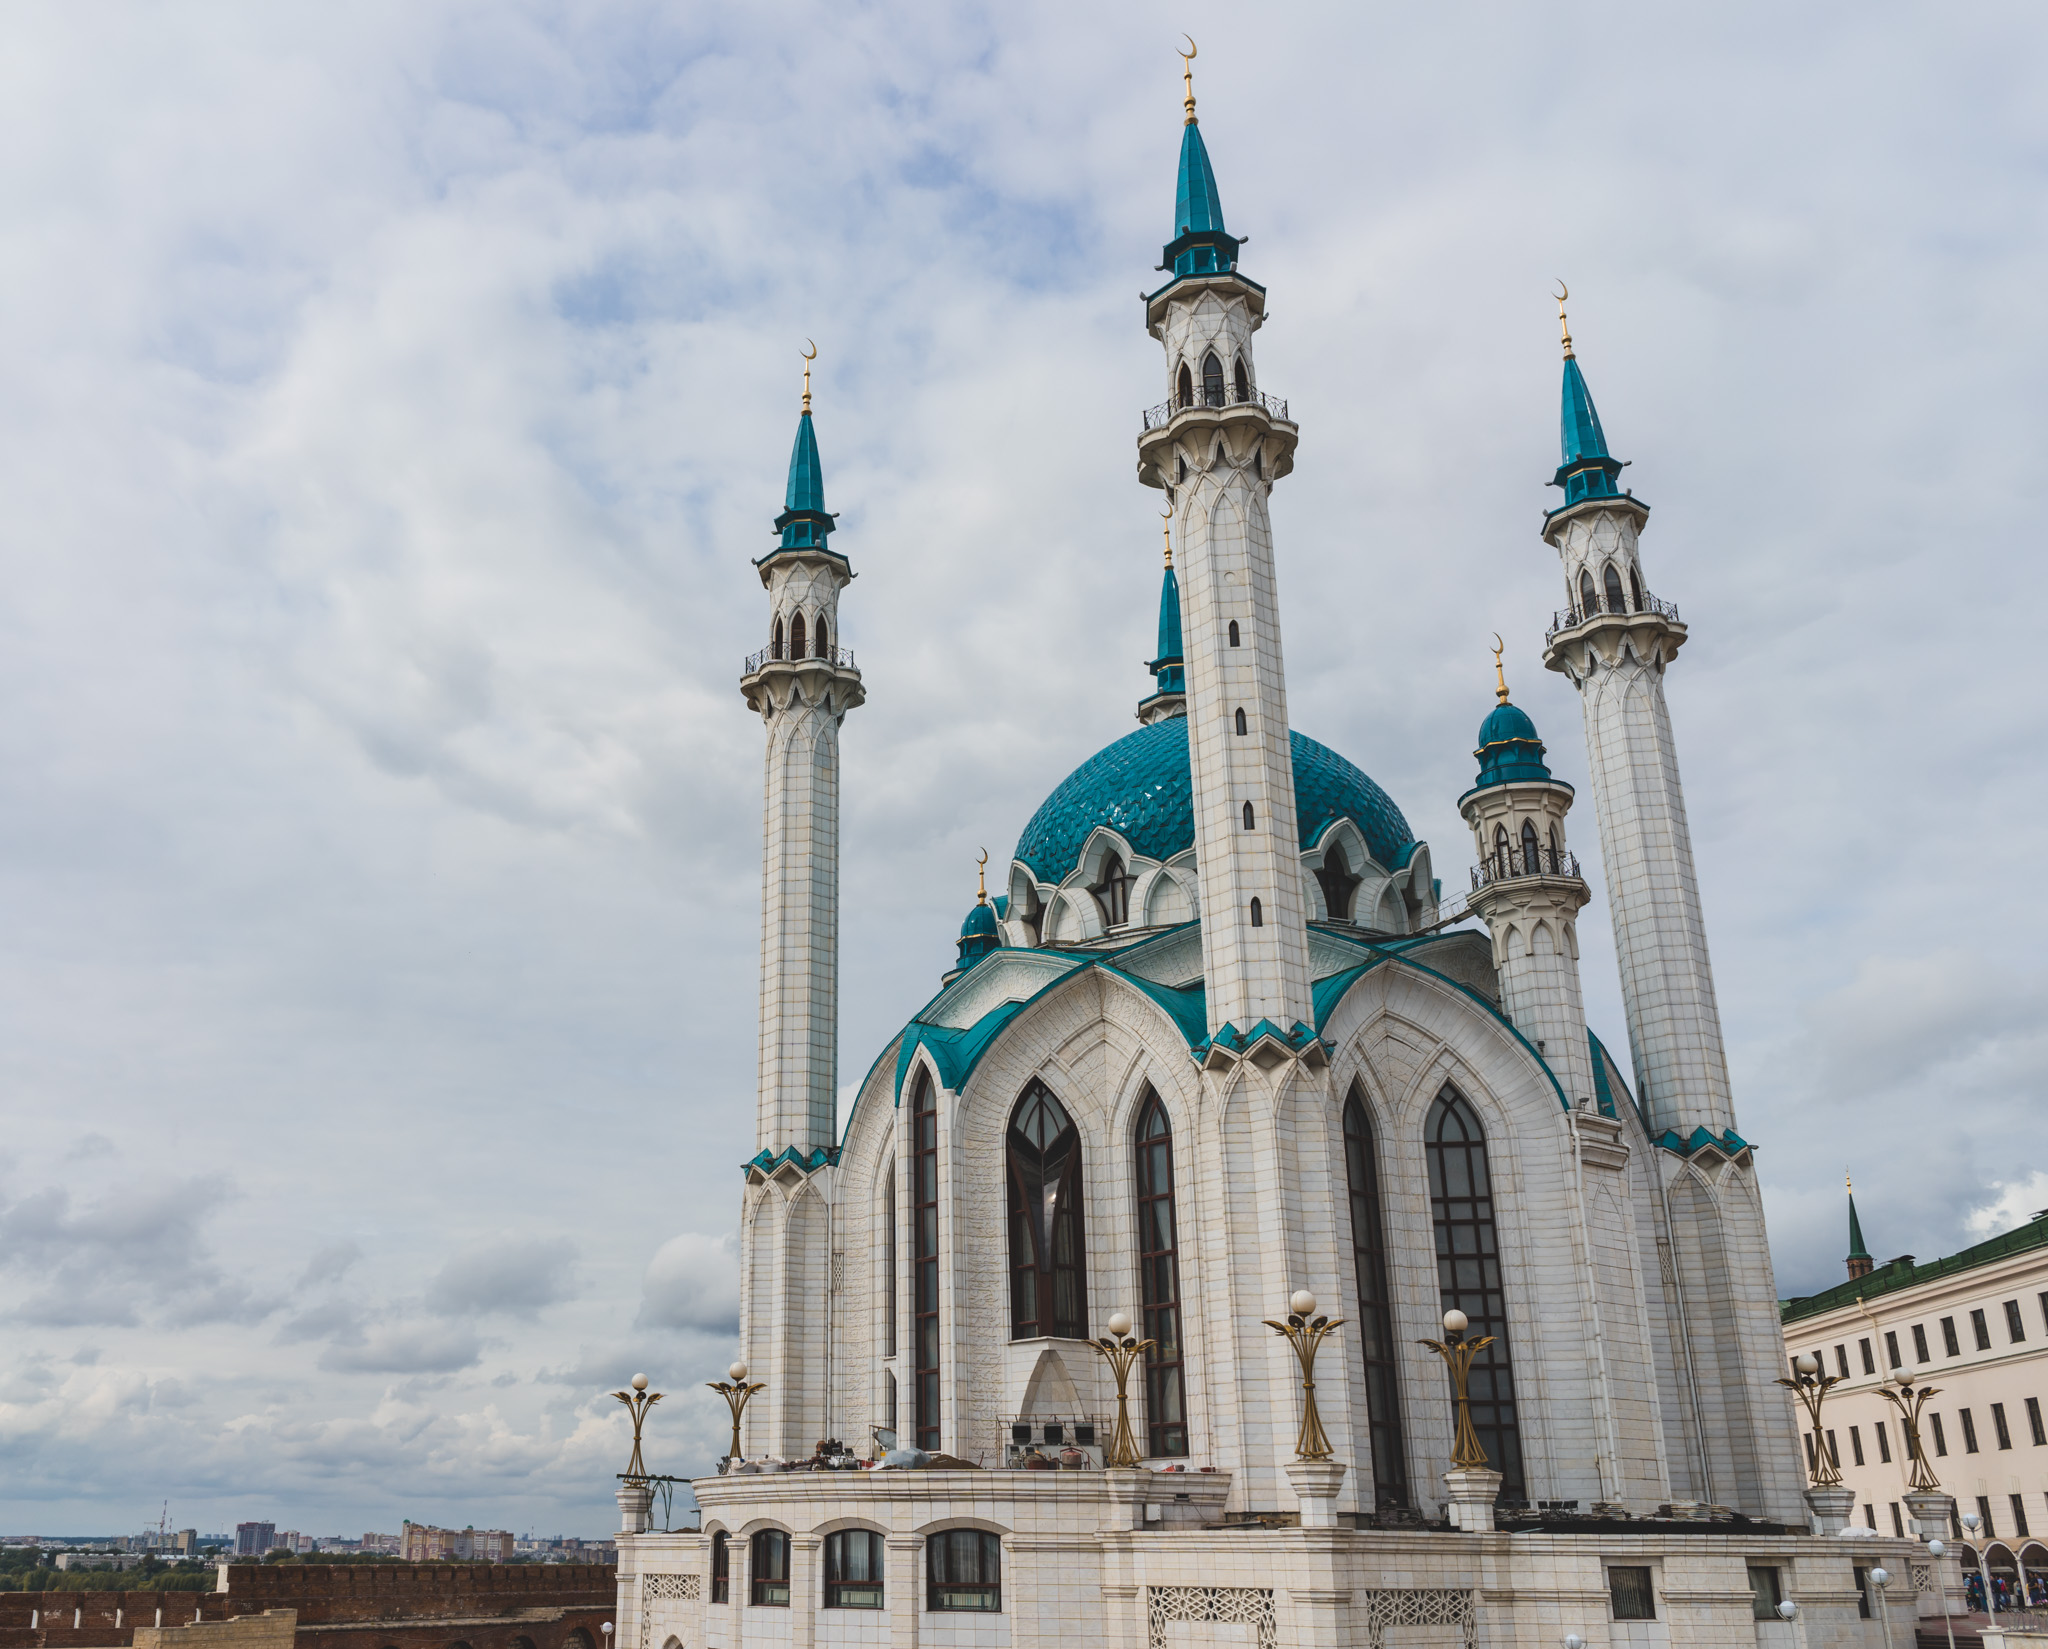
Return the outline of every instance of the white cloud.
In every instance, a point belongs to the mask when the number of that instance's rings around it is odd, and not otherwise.
[[[2048,1171],[2034,1170],[2023,1179],[2016,1181],[1992,1181],[1995,1198],[1969,1211],[1964,1223],[1969,1232],[1980,1237],[1998,1235],[2027,1223],[2048,1207]]]
[[[699,1331],[716,1335],[737,1334],[739,1307],[739,1274],[736,1238],[683,1233],[666,1241],[651,1259],[642,1281],[642,1297],[637,1326]]]

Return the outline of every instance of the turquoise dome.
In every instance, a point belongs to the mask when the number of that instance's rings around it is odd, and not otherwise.
[[[997,932],[995,912],[987,903],[977,903],[969,912],[960,930],[962,940],[981,937],[994,937]]]
[[[1475,754],[1481,764],[1473,789],[1513,782],[1555,782],[1543,759],[1546,750],[1528,714],[1505,699],[1496,705],[1482,724]]]
[[[1497,705],[1480,728],[1478,743],[1482,750],[1489,746],[1514,741],[1520,741],[1540,744],[1539,736],[1527,714],[1512,703],[1503,702]]]
[[[1138,854],[1162,861],[1193,848],[1195,838],[1186,718],[1177,715],[1140,728],[1090,757],[1053,791],[1022,832],[1015,856],[1043,883],[1057,883],[1075,868],[1089,834],[1099,825],[1118,831]],[[1339,818],[1350,817],[1364,835],[1375,859],[1388,870],[1405,866],[1418,843],[1398,807],[1362,770],[1324,746],[1294,730],[1290,735],[1301,847],[1308,848]]]

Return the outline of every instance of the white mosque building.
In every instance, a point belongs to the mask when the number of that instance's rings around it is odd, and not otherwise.
[[[1460,808],[1474,835],[1467,907],[1450,921],[1432,857],[1392,799],[1351,761],[1290,726],[1270,491],[1291,473],[1299,431],[1255,363],[1267,292],[1240,270],[1188,85],[1168,279],[1143,305],[1165,392],[1138,435],[1137,474],[1170,511],[1157,657],[1134,731],[1083,761],[1025,825],[1000,891],[971,909],[943,989],[872,1060],[843,1133],[836,1129],[839,738],[864,686],[840,640],[850,560],[834,543],[807,388],[776,547],[758,563],[769,620],[740,685],[767,738],[757,1147],[742,1192],[745,1462],[695,1484],[702,1532],[653,1532],[642,1486],[621,1491],[620,1649],[755,1645],[1316,1644],[1882,1644],[1886,1601],[1900,1642],[1941,1577],[1910,1541],[1840,1534],[1848,1509],[1805,1490],[1751,1143],[1737,1130],[1665,688],[1688,631],[1640,555],[1650,507],[1624,490],[1567,333],[1558,499],[1543,523],[1567,596],[1543,635],[1544,662],[1578,687],[1627,1023],[1625,1061],[1588,1030],[1580,1002],[1575,796],[1502,682]],[[1335,1320],[1313,1370],[1328,1457],[1300,1458],[1303,1373],[1277,1321],[1303,1289]],[[1450,1311],[1491,1340],[1471,1367],[1470,1417],[1486,1466],[1455,1470],[1452,1384],[1435,1349]],[[1130,1320],[1144,1346],[1128,1385],[1137,1465],[1106,1468],[1119,1405],[1102,1339]]]

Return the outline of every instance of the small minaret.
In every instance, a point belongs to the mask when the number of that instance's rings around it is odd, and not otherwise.
[[[1157,656],[1145,666],[1155,677],[1155,691],[1137,705],[1137,718],[1146,724],[1186,714],[1185,675],[1179,585],[1174,571],[1171,535],[1172,508],[1163,514],[1164,570],[1158,624]]]
[[[1496,649],[1497,703],[1481,727],[1475,755],[1481,765],[1474,786],[1459,799],[1458,808],[1473,830],[1478,861],[1468,905],[1489,925],[1505,1014],[1550,1066],[1574,1106],[1590,1104],[1596,1091],[1583,1012],[1575,917],[1591,896],[1565,840],[1565,819],[1574,798],[1573,786],[1552,776],[1543,758],[1546,752],[1528,715],[1510,702],[1499,645]]]
[[[1845,1173],[1845,1186],[1848,1192],[1849,1250],[1846,1260],[1847,1275],[1852,1281],[1869,1275],[1874,1268],[1874,1260],[1866,1248],[1853,1196],[1853,1184]]]
[[[1265,290],[1236,271],[1239,239],[1229,234],[1196,113],[1189,65],[1173,239],[1163,249],[1169,282],[1145,300],[1147,330],[1163,345],[1167,403],[1146,415],[1139,443],[1139,479],[1164,489],[1177,531],[1178,601],[1193,799],[1208,1029],[1249,1029],[1268,1019],[1284,1033],[1313,1022],[1306,921],[1268,497],[1273,482],[1290,470],[1298,433],[1283,404],[1258,390],[1251,336],[1264,321]],[[1162,669],[1160,694],[1151,703],[1170,697]]]
[[[1668,1130],[1687,1140],[1701,1127],[1718,1138],[1736,1126],[1674,740],[1664,695],[1664,672],[1688,636],[1674,606],[1648,593],[1639,562],[1638,539],[1650,509],[1615,485],[1623,465],[1611,457],[1558,300],[1563,337],[1562,460],[1551,484],[1564,489],[1565,503],[1546,514],[1543,535],[1562,557],[1567,599],[1548,636],[1543,662],[1570,678],[1580,694],[1613,931],[1638,1092],[1655,1134]]]
[[[757,1145],[774,1155],[792,1147],[807,1157],[836,1144],[839,726],[846,712],[864,702],[862,682],[850,652],[840,646],[837,597],[854,575],[844,556],[827,546],[836,520],[824,507],[822,473],[812,421],[810,372],[814,349],[806,357],[802,409],[789,468],[784,510],[773,523],[780,544],[756,564],[770,599],[769,645],[747,660],[740,688],[749,707],[763,716],[766,738]]]

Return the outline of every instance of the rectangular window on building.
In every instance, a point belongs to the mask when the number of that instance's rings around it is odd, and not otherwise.
[[[1780,1619],[1778,1609],[1783,1600],[1779,1568],[1753,1564],[1748,1566],[1748,1574],[1753,1594],[1753,1618],[1760,1621],[1765,1620],[1776,1621]]]
[[[1977,1350],[1991,1350],[1991,1341],[1985,1312],[1979,1308],[1970,1312],[1970,1319]]]
[[[2037,1296],[2040,1305],[2044,1323],[2044,1331],[2048,1331],[2048,1292],[2043,1292]]]
[[[1905,1535],[1905,1530],[1899,1502],[1891,1502],[1890,1507],[1890,1513],[1894,1528],[1895,1537],[1903,1539]]]
[[[1911,1330],[1913,1341],[1916,1361],[1924,1363],[1931,1360],[1924,1326],[1916,1324]]]
[[[1616,1620],[1650,1620],[1656,1618],[1650,1568],[1646,1566],[1610,1566],[1608,1572],[1612,1618]]]
[[[1853,1578],[1859,1594],[1859,1618],[1872,1618],[1872,1605],[1868,1566],[1856,1565],[1852,1568]]]
[[[2017,1300],[2003,1302],[2007,1328],[2010,1342],[2017,1343],[2024,1341],[2025,1335],[2021,1310]]]
[[[1849,1432],[1854,1463],[1859,1467],[1865,1465],[1864,1449],[1859,1426],[1850,1426]]]
[[[1932,1414],[1928,1417],[1931,1422],[1935,1443],[1937,1456],[1946,1456],[1948,1452],[1942,1418],[1937,1414]]]
[[[2027,1538],[2030,1534],[2024,1503],[2023,1494],[2014,1493],[2009,1496],[2013,1517],[2014,1535],[2019,1538]]]
[[[1877,1372],[1871,1341],[1866,1338],[1859,1341],[1859,1348],[1863,1373],[1868,1376]]]
[[[1981,1521],[1981,1533],[1987,1540],[1996,1539],[1997,1535],[1992,1518],[1990,1502],[1987,1496],[1976,1496],[1975,1502]]]
[[[1884,1336],[1888,1368],[1895,1369],[1901,1367],[1903,1362],[1896,1332],[1887,1331]]]
[[[1961,1355],[1961,1349],[1953,1316],[1939,1320],[1947,1357],[1955,1357]]]
[[[1835,1432],[1831,1429],[1825,1434],[1830,1462],[1838,1472],[1840,1468],[1840,1456]]]
[[[2040,1403],[2037,1398],[2027,1398],[2026,1408],[2033,1444],[2037,1446],[2048,1445],[2048,1430],[2044,1430],[2044,1426]]]
[[[1834,1347],[1838,1376],[1846,1381],[1850,1376],[1850,1369],[1847,1357],[1845,1344]]]
[[[1878,1445],[1880,1461],[1884,1463],[1890,1463],[1892,1458],[1886,1421],[1880,1420],[1873,1424],[1874,1434]]]
[[[1998,1448],[2007,1451],[2013,1447],[2003,1404],[1993,1404],[1990,1411],[1993,1419],[1994,1431]]]
[[[1874,1505],[1870,1503],[1864,1503],[1864,1527],[1875,1530],[1876,1524]]]
[[[1818,1460],[1813,1434],[1805,1434],[1803,1439],[1805,1447],[1810,1478],[1818,1476]]]
[[[1979,1448],[1973,1416],[1968,1408],[1958,1410],[1966,1453],[1979,1453]]]

